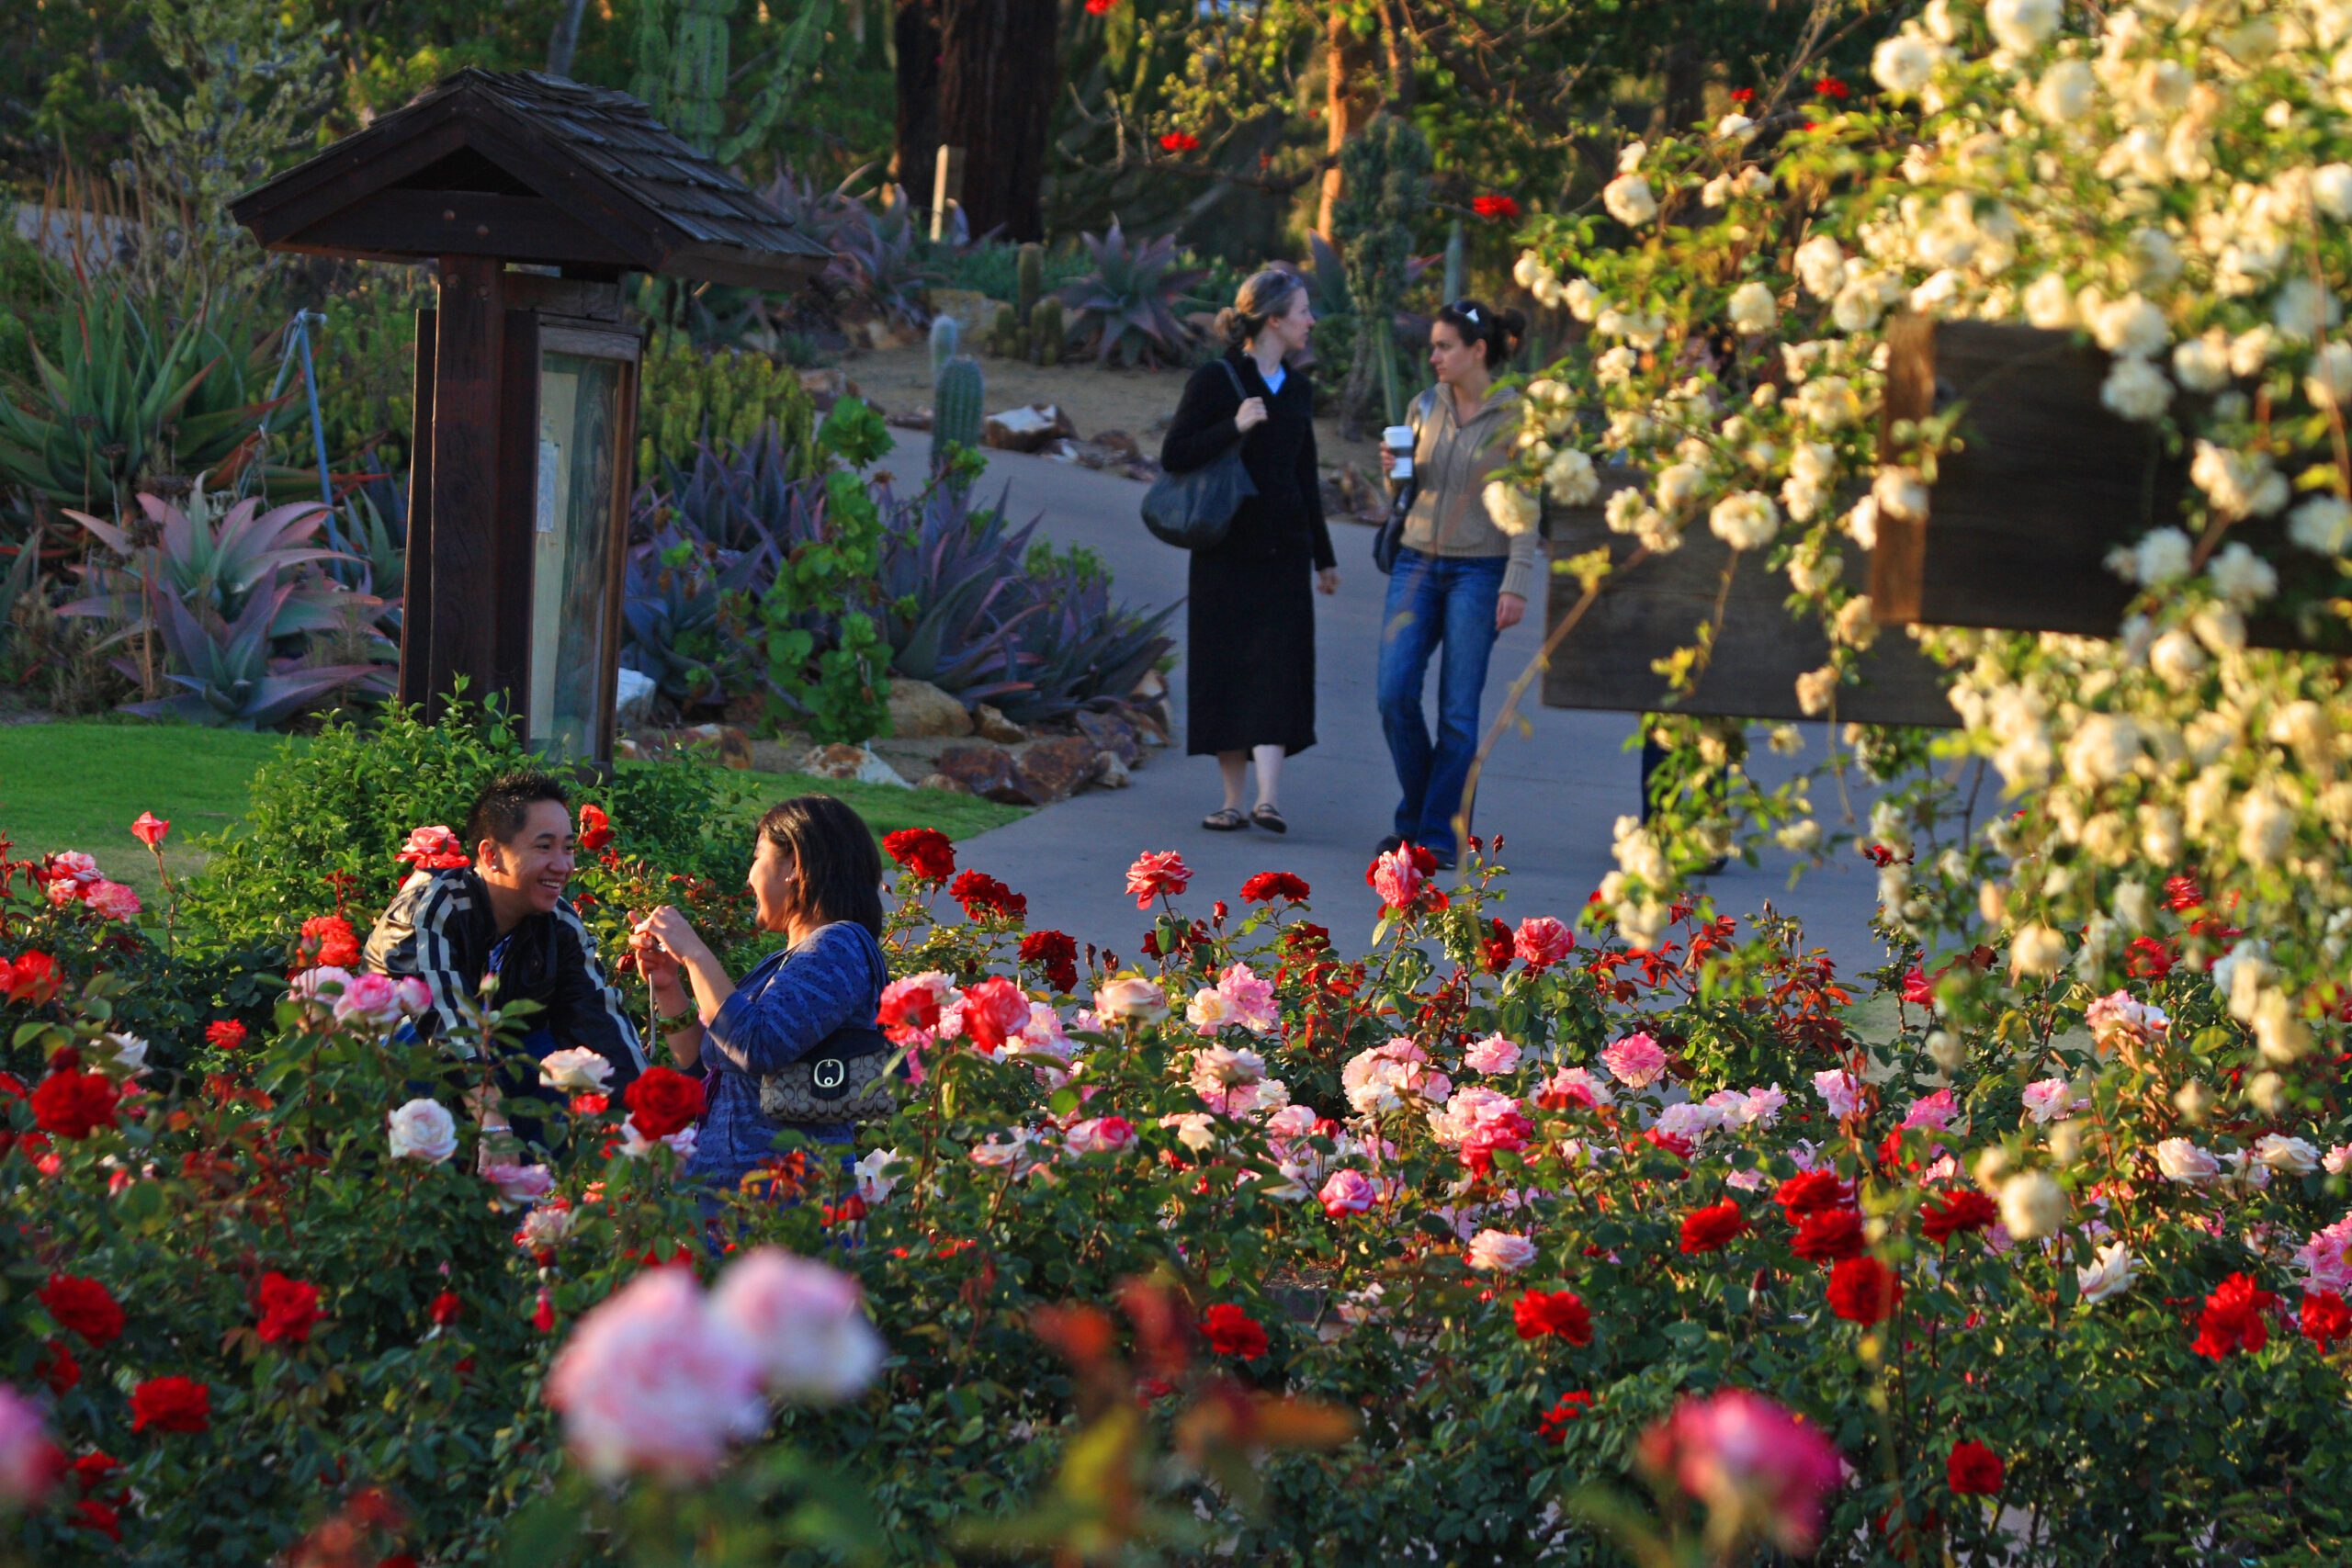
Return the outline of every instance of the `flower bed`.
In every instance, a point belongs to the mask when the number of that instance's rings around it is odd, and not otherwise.
[[[1736,1562],[1759,1542],[1848,1561],[2107,1562],[2122,1543],[2172,1538],[2220,1555],[2326,1560],[2346,1540],[2346,1116],[2331,1077],[2290,1115],[2190,1114],[2148,1087],[2184,1058],[2253,1060],[2217,976],[2176,964],[2111,996],[2028,979],[2009,997],[2029,1025],[1946,1067],[1929,1055],[1938,995],[1997,983],[1984,969],[1881,974],[1900,1032],[1865,1043],[1846,986],[1781,926],[1747,931],[1678,906],[1654,951],[1489,911],[1502,871],[1484,856],[1451,897],[1404,851],[1320,901],[1327,917],[1381,921],[1366,958],[1339,957],[1295,877],[1273,871],[1216,900],[1173,853],[1144,856],[1128,880],[1151,929],[1123,953],[1022,926],[1018,892],[959,874],[945,840],[916,829],[888,840],[901,869],[884,1022],[910,1056],[904,1107],[845,1170],[791,1148],[722,1206],[723,1253],[676,1175],[695,1086],[660,1072],[611,1098],[580,1062],[549,1062],[563,1100],[543,1160],[482,1151],[437,1058],[391,1035],[412,997],[335,973],[351,943],[326,918],[137,1040],[121,1028],[132,987],[180,966],[152,909],[130,919],[85,858],[9,863],[0,883],[5,1118],[0,1497],[28,1502],[16,1530],[37,1561],[259,1562],[331,1533],[416,1561],[469,1561],[526,1540],[585,1560],[646,1561],[702,1540],[710,1562],[768,1561],[795,1546],[924,1562],[989,1543],[1043,1551],[1220,1543],[1238,1559],[1612,1561],[1622,1535],[1678,1534]],[[605,908],[650,877],[624,818],[575,890]],[[487,1043],[517,1023],[491,1010],[473,1030]]]

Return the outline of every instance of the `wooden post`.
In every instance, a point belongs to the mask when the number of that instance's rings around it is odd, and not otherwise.
[[[951,206],[961,206],[966,159],[966,149],[943,144],[938,148],[936,167],[933,186],[932,217],[930,238],[934,243],[942,241],[947,231],[947,216]]]
[[[427,716],[437,716],[458,675],[468,677],[469,699],[484,699],[496,665],[497,573],[496,533],[504,317],[501,261],[485,256],[439,257],[431,460],[431,588],[433,609],[424,665]]]
[[[431,632],[433,466],[431,434],[434,405],[437,311],[424,308],[416,312],[413,359],[410,497],[404,570],[399,699],[405,705],[426,706],[433,695],[428,671]]]

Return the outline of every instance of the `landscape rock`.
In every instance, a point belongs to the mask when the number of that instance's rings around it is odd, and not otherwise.
[[[889,679],[888,706],[891,735],[902,739],[938,736],[959,737],[973,733],[973,718],[960,701],[930,682],[894,674]]]
[[[820,778],[888,785],[902,788],[912,787],[888,763],[865,748],[842,742],[814,747],[802,757],[797,771]]]
[[[820,368],[800,370],[799,378],[803,389],[808,393],[818,412],[828,412],[841,397],[860,397],[859,388],[839,366]]]
[[[933,772],[919,780],[916,787],[926,790],[933,790],[967,795],[972,793],[968,786],[960,781],[944,773]]]
[[[985,739],[1005,745],[1017,745],[1029,740],[1029,735],[1025,729],[1007,718],[991,705],[980,704],[975,713],[975,732]]]
[[[1040,739],[1024,750],[1018,758],[1018,779],[1035,805],[1046,805],[1069,797],[1091,781],[1097,770],[1095,748],[1081,735]]]
[[[617,671],[615,714],[616,728],[626,728],[644,723],[649,716],[650,705],[659,687],[653,678],[624,666]]]
[[[707,723],[672,733],[670,739],[673,744],[684,749],[715,748],[719,764],[731,769],[749,770],[752,768],[752,744],[746,732],[738,727]]]
[[[1001,802],[1023,805],[1035,804],[1019,784],[1012,756],[996,745],[981,743],[954,747],[940,754],[937,772],[958,784],[967,792]]]
[[[1164,697],[1169,690],[1165,677],[1158,669],[1148,670],[1135,686],[1133,694],[1139,700],[1152,701]]]
[[[946,316],[957,321],[964,343],[968,345],[983,343],[994,332],[999,314],[1011,307],[977,290],[932,288],[926,290],[926,300],[934,317]]]
[[[1114,789],[1127,787],[1131,781],[1130,769],[1114,752],[1105,751],[1098,754],[1093,783],[1100,787]]]
[[[1076,716],[1077,729],[1097,752],[1114,755],[1125,767],[1132,768],[1141,760],[1142,747],[1136,727],[1123,718],[1108,714],[1082,712]]]
[[[926,405],[908,412],[889,414],[884,422],[890,427],[917,432],[929,432],[933,424],[933,411]]]
[[[1035,454],[1056,461],[1077,462],[1080,460],[1081,449],[1077,444],[1066,438],[1052,440],[1037,449]]]
[[[1100,432],[1090,438],[1091,445],[1116,452],[1129,458],[1138,458],[1144,455],[1135,437],[1123,431],[1113,429]]]
[[[1035,454],[1057,439],[1077,437],[1077,429],[1067,414],[1051,404],[1035,404],[986,416],[980,438],[985,447]]]

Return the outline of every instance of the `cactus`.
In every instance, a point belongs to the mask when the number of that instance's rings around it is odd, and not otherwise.
[[[701,441],[747,443],[773,422],[799,474],[814,472],[814,408],[795,370],[758,353],[727,350],[707,355],[675,333],[657,334],[642,360],[639,474],[648,479],[662,474],[662,465],[686,461]]]
[[[979,445],[985,390],[984,375],[979,363],[967,356],[956,356],[944,366],[935,383],[932,431],[932,464],[935,472],[944,464],[952,446],[976,447]]]
[[[1464,227],[1457,218],[1451,225],[1444,252],[1443,269],[1444,301],[1450,304],[1466,297]]]
[[[1057,298],[1049,297],[1038,300],[1029,321],[1029,337],[1038,362],[1046,366],[1057,365],[1066,343],[1066,333],[1061,302]]]
[[[948,363],[957,356],[960,342],[960,330],[957,321],[952,316],[943,314],[933,318],[929,333],[929,355],[931,373],[935,385]]]
[[[1044,273],[1044,250],[1042,245],[1034,242],[1022,243],[1017,254],[1017,289],[1016,318],[1023,324],[1030,322],[1043,293]]]

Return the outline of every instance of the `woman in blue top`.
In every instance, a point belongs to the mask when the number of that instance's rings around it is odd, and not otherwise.
[[[760,1110],[759,1080],[803,1056],[838,1029],[874,1026],[888,970],[877,939],[883,928],[880,861],[870,831],[855,812],[831,797],[811,795],[778,804],[761,818],[749,881],[762,929],[787,934],[789,943],[734,983],[681,911],[667,905],[637,920],[634,943],[652,990],[664,1037],[681,1069],[704,1071],[707,1110],[686,1174],[714,1185],[732,1187],[773,1155],[781,1126]],[[851,1144],[853,1127],[837,1123],[795,1123],[791,1129],[827,1144]]]

